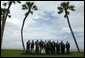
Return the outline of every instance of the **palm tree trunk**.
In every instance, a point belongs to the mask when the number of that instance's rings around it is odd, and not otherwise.
[[[28,15],[26,15],[23,21],[23,23],[21,29],[21,38],[23,49],[25,52],[25,47],[23,39],[23,29],[25,22],[26,19],[29,14],[28,12]]]
[[[6,21],[7,20],[3,18],[5,17],[3,17],[1,29],[1,44],[2,46],[2,41],[3,37],[4,29]]]
[[[8,7],[6,15],[3,20],[2,22],[1,33],[1,45],[2,47],[2,43],[4,31],[5,27],[6,21],[8,14],[8,12],[12,4],[12,2],[10,2]]]
[[[70,22],[67,14],[67,19],[68,25],[70,29],[72,35],[77,48],[78,52],[80,52],[79,46],[78,45],[74,34],[71,27]]]

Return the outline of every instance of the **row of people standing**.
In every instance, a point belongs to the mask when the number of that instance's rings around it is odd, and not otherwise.
[[[31,43],[29,39],[27,43],[27,44],[26,48],[27,47],[26,51],[28,52],[31,51],[31,53],[34,49],[34,45],[35,47],[35,52],[38,53],[42,53],[40,52],[44,49],[46,54],[58,54],[62,53],[62,54],[66,53],[70,53],[70,43],[68,43],[68,40],[65,45],[62,40],[59,44],[58,40],[57,42],[52,41],[51,43],[51,40],[47,41],[46,40],[44,41],[41,40],[41,41],[36,40],[34,43],[33,39]],[[30,49],[31,49],[31,50],[30,51]],[[65,49],[66,49],[66,50],[65,51]]]

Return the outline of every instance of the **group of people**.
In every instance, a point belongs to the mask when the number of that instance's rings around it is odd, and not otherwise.
[[[47,40],[43,41],[42,40],[40,41],[36,40],[35,43],[32,39],[31,43],[29,39],[26,44],[27,44],[26,47],[26,51],[29,52],[31,51],[31,53],[34,49],[34,45],[35,47],[35,52],[37,53],[41,53],[43,49],[44,53],[49,54],[61,54],[59,53],[63,54],[67,53],[68,55],[70,52],[70,43],[68,43],[68,40],[64,45],[63,41],[59,42],[58,41],[56,42],[50,40],[46,41]]]

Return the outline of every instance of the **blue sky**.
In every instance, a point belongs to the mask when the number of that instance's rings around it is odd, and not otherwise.
[[[26,45],[26,43],[29,39],[38,40],[36,39],[41,40],[41,39],[44,40],[49,40],[53,41],[54,39],[55,43],[58,39],[59,43],[62,39],[63,40],[65,44],[67,40],[68,41],[69,41],[71,45],[71,49],[76,49],[76,47],[72,36],[68,26],[66,18],[63,17],[64,13],[59,15],[57,12],[58,12],[57,7],[61,5],[59,4],[64,1],[34,1],[38,8],[38,11],[34,11],[33,15],[30,14],[27,18],[25,23],[24,30],[24,41]],[[25,17],[24,15],[26,11],[22,10],[22,9],[21,5],[25,2],[23,0],[22,4],[16,4],[14,5],[13,3],[10,9],[12,17],[11,18],[7,18],[5,30],[4,35],[2,47],[4,49],[6,48],[11,49],[9,48],[18,49],[22,49],[21,37],[20,36],[20,31],[23,20],[24,16]],[[71,11],[69,17],[70,22],[71,24],[76,37],[76,39],[80,48],[80,49],[84,49],[84,1],[70,1],[70,5],[75,5],[75,7],[76,11],[74,12]],[[3,3],[2,1],[1,3]],[[1,7],[3,7],[2,5]]]

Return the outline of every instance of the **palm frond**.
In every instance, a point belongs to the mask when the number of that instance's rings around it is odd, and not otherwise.
[[[58,7],[58,10],[63,11],[63,8],[62,7]]]
[[[1,8],[1,14],[3,14],[7,13],[7,9],[3,8]]]
[[[7,6],[7,3],[3,3],[4,6]]]
[[[66,6],[66,2],[62,2],[61,5],[61,7],[65,8]]]
[[[26,4],[28,7],[28,9],[31,4],[31,2],[26,2]]]
[[[75,9],[75,7],[76,6],[72,5],[68,7],[70,10],[75,11],[74,7]]]
[[[34,5],[32,9],[34,10],[38,10],[36,5]]]
[[[69,2],[65,3],[68,5],[66,6],[69,6]]]
[[[30,12],[33,16],[33,11],[31,11]]]
[[[31,2],[30,7],[32,7],[34,3],[35,2]]]
[[[64,17],[66,18],[67,16],[65,13]]]
[[[30,2],[26,2],[27,5],[30,5]]]
[[[26,6],[27,5],[30,10],[32,6],[33,6],[34,2],[26,2]]]
[[[64,11],[59,11],[58,14],[60,14]]]
[[[9,18],[11,18],[11,15],[8,15]]]
[[[19,1],[13,1],[11,2],[15,4],[17,2],[18,3],[22,3]]]
[[[27,4],[23,4],[22,6],[22,10],[24,10],[28,9],[26,5]]]
[[[62,7],[58,7],[59,12],[57,13],[60,14],[63,12],[63,8]]]

